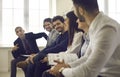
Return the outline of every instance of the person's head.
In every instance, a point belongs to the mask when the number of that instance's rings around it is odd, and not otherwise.
[[[80,21],[80,19],[76,19],[78,20],[76,21],[78,24],[78,28],[84,30],[85,34],[86,32],[87,34],[88,30],[89,27],[85,21]]]
[[[68,30],[69,40],[69,44],[67,45],[71,45],[73,41],[74,33],[79,31],[78,27],[78,23],[76,22],[78,18],[76,16],[73,11],[71,11],[67,13],[66,16],[65,23],[67,27],[68,25]]]
[[[54,28],[59,32],[64,32],[65,28],[64,19],[62,16],[55,16],[55,18],[54,16],[52,20]]]
[[[45,20],[44,18],[43,25],[44,29],[47,29],[45,30],[49,32],[53,29],[52,20],[51,18],[46,18]]]
[[[25,34],[24,32],[25,32],[22,27],[19,26],[15,28],[15,32],[18,37],[23,38]]]
[[[72,0],[73,2],[74,7],[75,7],[74,11],[75,13],[81,20],[84,19],[86,20],[87,24],[90,24],[95,17],[99,12],[99,8],[98,5],[97,0]]]

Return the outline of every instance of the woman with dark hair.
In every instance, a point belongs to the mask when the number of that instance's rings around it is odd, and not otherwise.
[[[69,36],[68,48],[66,52],[69,53],[75,53],[79,52],[80,48],[81,48],[81,44],[84,43],[80,40],[82,40],[83,30],[82,29],[78,29],[78,23],[76,22],[78,18],[76,17],[73,11],[71,11],[67,13],[66,16],[65,24],[68,26],[68,38]]]
[[[82,43],[83,45],[84,40],[82,38],[83,34],[83,30],[82,29],[78,29],[77,19],[78,19],[75,15],[73,11],[71,11],[66,14],[66,18],[64,22],[66,26],[65,27],[66,31],[68,31],[68,38],[69,36],[68,46],[67,50],[63,52],[61,50],[60,54],[63,53],[63,54],[66,53],[76,53],[77,54],[80,50]],[[49,62],[47,56],[44,60],[43,58],[43,62]]]
[[[83,19],[81,22],[81,19],[77,18],[73,11],[71,11],[67,13],[66,16],[65,24],[68,26],[68,30],[69,40],[68,47],[67,51],[64,51],[67,53],[76,53],[78,56],[79,58],[81,55],[81,47],[83,51],[84,50],[85,50],[87,43],[86,45],[85,43],[83,48],[84,39],[86,39],[82,37],[87,33],[88,27],[87,25],[86,27],[86,23]],[[42,77],[58,77],[57,74],[60,74],[59,76],[62,77],[61,74],[56,72],[58,72],[59,71],[55,69],[57,69],[60,67],[53,66],[52,68],[47,71],[44,72]],[[75,56],[72,56],[68,59],[70,60],[64,63],[68,63],[69,62],[70,63],[76,59],[72,60],[74,57]],[[56,73],[56,74],[55,76],[54,73]],[[62,53],[65,54],[64,52]],[[60,63],[62,63],[61,61]]]
[[[68,31],[68,35],[69,39],[68,43],[68,47],[66,51],[58,53],[58,54],[62,55],[60,54],[74,53],[75,53],[80,51],[81,45],[83,43],[81,43],[83,32],[83,30],[78,29],[78,25],[76,21],[77,21],[78,18],[76,17],[73,11],[71,11],[66,14],[66,18],[64,22],[65,24],[65,30]],[[42,62],[46,62],[50,63],[49,60],[49,53],[48,56],[42,60]],[[70,62],[76,58],[72,57],[71,58],[70,60],[69,58],[69,62]]]

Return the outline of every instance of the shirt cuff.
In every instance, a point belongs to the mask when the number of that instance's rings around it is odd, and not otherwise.
[[[66,77],[73,77],[72,70],[72,68],[65,68],[62,72],[63,76]]]

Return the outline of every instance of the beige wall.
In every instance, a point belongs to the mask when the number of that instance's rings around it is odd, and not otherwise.
[[[0,47],[0,72],[7,72],[9,69],[10,65],[10,61],[12,58],[11,54],[10,53],[10,49],[12,48],[6,47]]]
[[[57,5],[56,10],[56,15],[64,15],[65,14],[72,9],[73,5],[72,4],[72,0],[56,0],[56,7]]]
[[[11,47],[0,47],[0,72],[8,72],[10,69],[10,63],[13,58],[11,54]],[[40,51],[41,50],[45,47],[39,47]]]

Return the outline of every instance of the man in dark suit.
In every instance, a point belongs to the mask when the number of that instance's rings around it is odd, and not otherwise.
[[[27,70],[27,76],[25,77],[42,77],[42,73],[46,70],[50,68],[47,64],[47,62],[44,62],[44,60],[46,57],[48,53],[58,53],[64,51],[68,50],[67,49],[68,43],[68,31],[66,30],[68,30],[64,22],[64,18],[61,16],[55,16],[52,21],[53,21],[53,25],[57,31],[61,33],[57,38],[55,42],[54,40],[54,44],[53,42],[51,46],[50,44],[50,46],[45,48],[35,56],[30,59],[31,63],[29,63]],[[32,64],[33,63],[35,64]]]
[[[12,49],[12,54],[14,58],[11,62],[11,77],[16,77],[16,66],[18,62],[23,61],[27,58],[26,55],[29,55],[34,54],[39,52],[39,49],[36,42],[36,39],[44,37],[46,39],[47,39],[47,35],[43,32],[35,34],[31,33],[33,32],[28,33],[24,33],[25,31],[21,28],[23,27],[16,27],[15,30],[16,34],[18,37],[14,42],[14,47]],[[27,68],[22,68],[25,74],[26,69]]]

